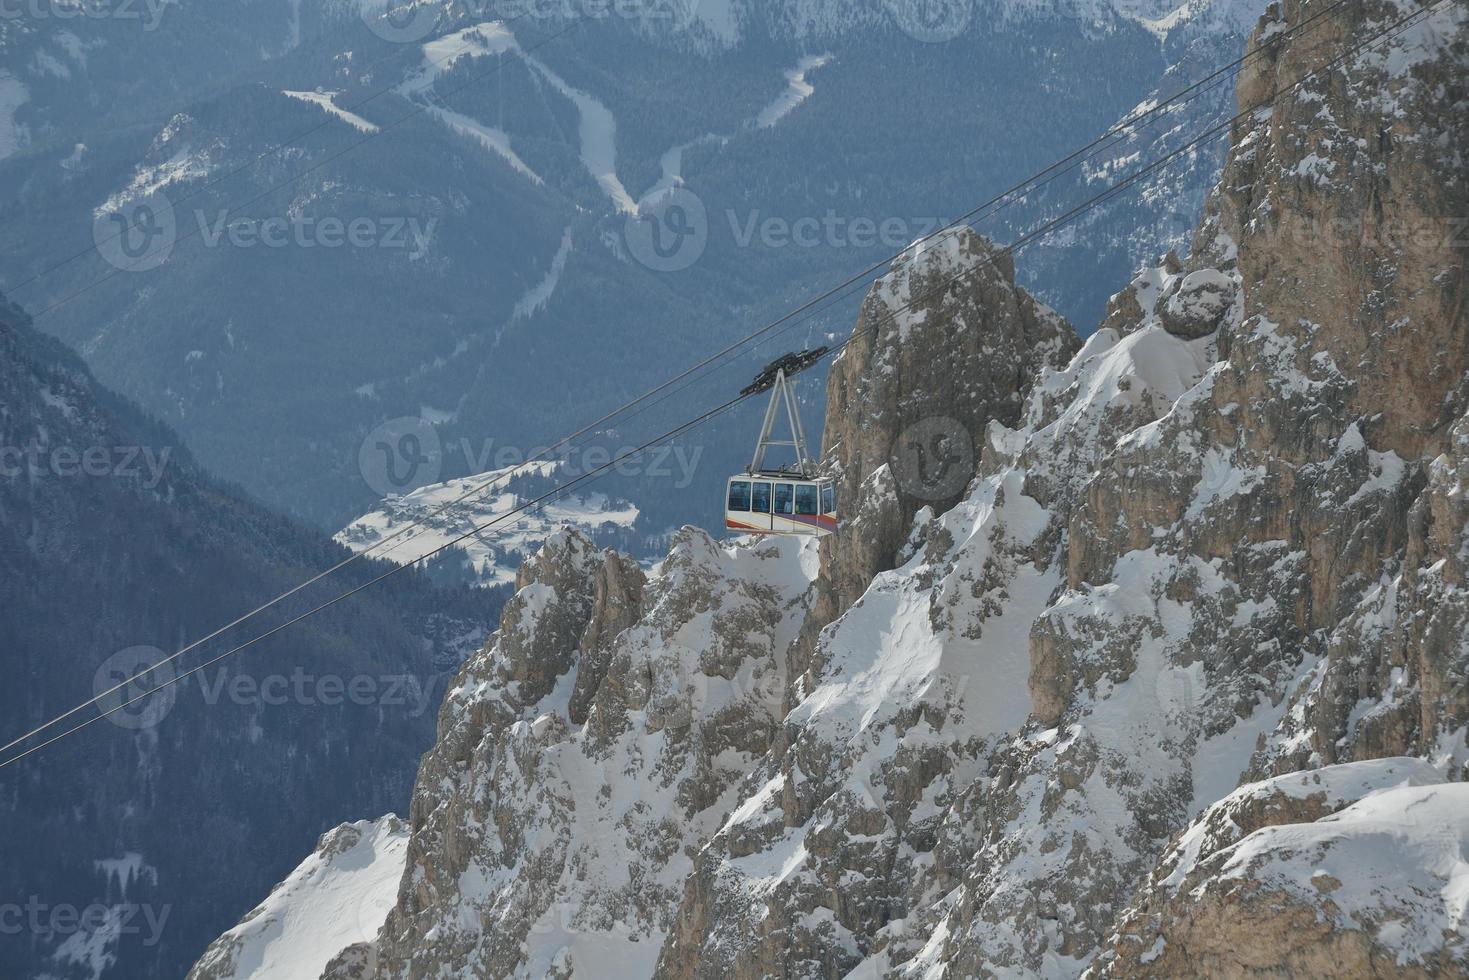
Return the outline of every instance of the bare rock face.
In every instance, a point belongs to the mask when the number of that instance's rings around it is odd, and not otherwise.
[[[349,946],[331,960],[322,973],[322,980],[367,980],[372,974],[374,958],[373,946],[369,943],[360,943]]]
[[[580,657],[575,684],[567,714],[573,724],[585,724],[592,701],[605,677],[613,645],[622,632],[637,623],[642,614],[642,600],[646,577],[635,561],[628,557],[609,552],[604,554],[602,568],[597,576],[592,608],[587,625],[580,642]]]
[[[1296,629],[1325,631],[1324,661],[1258,768],[1262,774],[1322,762],[1434,751],[1441,736],[1466,720],[1463,644],[1447,635],[1462,631],[1462,520],[1455,524],[1455,490],[1469,396],[1465,388],[1469,307],[1463,283],[1463,241],[1447,216],[1469,213],[1469,195],[1460,158],[1469,137],[1469,75],[1462,9],[1432,11],[1413,30],[1323,80],[1236,139],[1250,147],[1228,211],[1241,234],[1277,246],[1241,250],[1243,266],[1248,258],[1254,330],[1238,346],[1277,366],[1286,383],[1269,392],[1243,370],[1230,372],[1215,399],[1240,404],[1239,442],[1272,446],[1283,460],[1265,480],[1294,526],[1310,578],[1301,591]],[[1303,67],[1306,56],[1287,50],[1241,81],[1241,101]],[[1387,3],[1335,16],[1340,33],[1371,31],[1413,10]],[[1287,18],[1309,14],[1288,4]]]

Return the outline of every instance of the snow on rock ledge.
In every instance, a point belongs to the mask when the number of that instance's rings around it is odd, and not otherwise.
[[[1098,959],[1093,975],[1271,974],[1293,976],[1446,976],[1464,969],[1469,941],[1469,783],[1445,783],[1438,769],[1421,760],[1397,758],[1339,765],[1246,785],[1206,811],[1164,858],[1151,884]]]

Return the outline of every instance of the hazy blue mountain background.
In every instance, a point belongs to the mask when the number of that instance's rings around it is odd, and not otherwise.
[[[962,30],[937,42],[914,39],[935,5],[730,3],[667,4],[578,20],[526,14],[509,22],[516,49],[444,60],[443,38],[501,13],[493,4],[446,5],[411,44],[384,41],[382,24],[351,4],[184,4],[162,8],[156,26],[117,20],[3,22],[7,70],[27,98],[11,112],[11,155],[0,163],[0,285],[36,314],[38,326],[79,348],[101,378],[180,430],[207,466],[282,510],[334,531],[381,496],[359,473],[358,448],[380,422],[411,415],[431,421],[445,448],[441,477],[475,471],[487,441],[529,452],[894,250],[852,222],[888,225],[899,247],[1097,135],[1145,98],[1237,53],[1252,4],[1193,4],[1170,34],[1139,10],[1100,4],[953,3]],[[1212,150],[1183,168],[1166,193],[1126,197],[1078,231],[1032,247],[1021,258],[1022,279],[1044,278],[1047,298],[1086,332],[1098,319],[1109,288],[1164,240],[1182,241],[1218,162]],[[709,216],[702,252],[687,268],[648,269],[627,246],[628,215],[583,164],[583,132],[606,118],[614,123],[615,176],[633,201],[659,186],[668,152],[683,145],[681,179]],[[748,452],[753,409],[688,437],[703,449],[698,484],[685,494],[657,478],[612,480],[611,493],[639,497],[643,529],[653,537],[686,520],[712,522],[722,475]],[[768,358],[848,328],[857,293],[607,436],[610,444],[636,443],[734,392]],[[159,186],[173,205],[177,240],[157,267],[122,273],[89,248],[109,201],[126,208],[143,186]],[[371,219],[376,247],[235,246],[219,229],[227,219]],[[1068,174],[979,227],[1003,242],[1100,191],[1109,171]],[[381,131],[370,133],[284,92],[321,89]],[[767,126],[801,59],[826,59],[804,74],[812,94]],[[1181,123],[1216,115],[1228,100],[1227,83],[1191,105]],[[453,121],[500,130],[523,170]],[[835,219],[804,246],[782,240],[781,227]],[[420,75],[426,61],[446,61],[427,84]],[[574,95],[596,103],[587,122]]]
[[[443,682],[493,627],[502,592],[433,587],[418,573],[406,572],[175,686],[174,692],[121,710],[122,726],[104,721],[0,773],[0,895],[9,910],[0,939],[0,977],[180,977],[210,938],[293,865],[293,856],[348,812],[406,805],[419,753],[430,745]],[[29,449],[27,457],[0,459],[0,651],[8,676],[0,691],[5,742],[228,621],[344,557],[345,551],[314,530],[272,513],[201,471],[175,433],[96,383],[77,356],[29,326],[25,315],[0,299],[0,432],[4,446]],[[190,655],[191,666],[384,569],[365,561]],[[64,911],[110,909],[114,918],[84,928]],[[130,931],[145,922],[142,910],[156,915],[162,930]]]

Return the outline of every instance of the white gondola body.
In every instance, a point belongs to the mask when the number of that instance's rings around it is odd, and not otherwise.
[[[728,530],[741,533],[772,534],[827,535],[837,530],[837,516],[834,482],[829,479],[802,479],[789,474],[740,474],[727,481],[725,525]]]

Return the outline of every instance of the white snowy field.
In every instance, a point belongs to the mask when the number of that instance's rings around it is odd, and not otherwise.
[[[468,555],[478,584],[490,586],[512,583],[521,560],[534,553],[557,528],[568,525],[591,534],[610,527],[630,528],[639,515],[637,506],[608,498],[605,494],[567,495],[512,515],[527,499],[516,491],[517,479],[531,476],[548,477],[557,472],[558,464],[548,462],[524,464],[424,487],[406,495],[386,499],[379,508],[355,520],[335,536],[337,541],[359,553],[371,551],[372,557],[402,565],[413,564],[466,534],[470,535],[456,545]],[[468,494],[469,498],[456,505],[446,506]],[[417,521],[422,526],[408,530]]]

